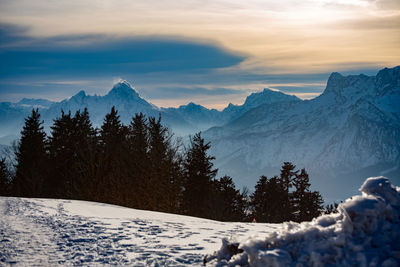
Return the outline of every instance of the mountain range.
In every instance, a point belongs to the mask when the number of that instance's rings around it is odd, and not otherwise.
[[[119,81],[105,96],[92,95],[88,95],[82,90],[70,98],[59,102],[54,102],[43,99],[23,99],[17,103],[5,102],[0,102],[0,122],[2,126],[0,130],[0,144],[9,144],[10,140],[18,138],[18,134],[22,128],[24,122],[24,118],[28,116],[33,108],[39,108],[46,129],[48,130],[54,119],[60,115],[62,110],[66,112],[70,111],[73,113],[86,107],[88,108],[94,126],[100,127],[106,114],[110,111],[111,107],[115,106],[119,113],[122,122],[128,124],[135,113],[141,112],[149,116],[157,116],[161,115],[163,122],[173,130],[173,132],[181,136],[185,135],[192,134],[198,131],[204,131],[211,127],[222,125],[239,117],[249,110],[264,103],[265,104],[284,101],[302,101],[296,97],[266,89],[262,92],[252,94],[248,97],[243,105],[236,105],[230,104],[222,112],[215,109],[209,109],[191,102],[187,105],[183,105],[177,108],[160,108],[143,99],[134,88],[126,81]]]
[[[270,175],[279,174],[279,166],[285,161],[291,161],[299,167],[306,168],[312,177],[313,185],[331,199],[345,198],[357,191],[358,184],[369,175],[385,175],[400,182],[400,67],[390,69],[386,68],[378,72],[376,76],[356,75],[344,76],[338,73],[332,73],[328,80],[325,91],[319,96],[311,100],[282,102],[259,105],[243,114],[238,118],[222,126],[209,129],[204,135],[212,142],[211,152],[216,158],[220,173],[241,177],[239,185],[254,184],[258,176],[263,174]]]
[[[284,161],[291,161],[300,168],[306,168],[310,174],[313,186],[330,199],[341,199],[353,194],[366,175],[385,175],[394,179],[394,184],[400,182],[400,66],[393,68],[386,68],[379,71],[376,76],[356,75],[344,76],[338,73],[332,73],[322,94],[312,100],[302,100],[294,96],[268,89],[249,95],[242,106],[230,104],[221,111],[211,109],[192,103],[175,108],[160,108],[143,99],[127,81],[118,82],[105,96],[87,95],[83,90],[71,97],[60,102],[53,102],[42,99],[23,99],[16,103],[4,102],[0,103],[0,143],[7,144],[18,136],[24,122],[24,117],[28,116],[32,108],[38,107],[48,130],[54,118],[60,115],[61,110],[74,112],[87,106],[94,126],[100,126],[105,116],[113,105],[118,109],[122,122],[127,124],[135,113],[142,112],[149,116],[162,116],[162,121],[178,135],[183,136],[204,130],[204,137],[212,143],[210,154],[216,156],[215,166],[219,168],[219,175],[231,175],[239,187],[244,186],[252,187],[261,174],[270,175],[279,174],[279,169]]]

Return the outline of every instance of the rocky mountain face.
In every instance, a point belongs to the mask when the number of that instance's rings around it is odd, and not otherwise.
[[[365,179],[364,172],[368,170],[369,175],[385,174],[399,180],[400,160],[400,66],[392,69],[383,69],[375,76],[358,75],[344,76],[338,73],[332,73],[328,81],[325,91],[315,99],[304,101],[282,102],[260,105],[250,110],[238,118],[221,127],[212,128],[205,132],[207,139],[212,142],[212,152],[217,158],[216,164],[220,169],[220,175],[227,174],[242,177],[237,182],[242,185],[254,184],[261,174],[279,174],[279,168],[284,161],[290,161],[301,168],[305,167],[310,173],[314,185],[329,196],[333,186],[338,190],[344,185],[342,197],[348,196],[357,188],[350,185],[346,180],[349,175],[358,174],[360,180]],[[351,182],[357,184],[359,180]]]

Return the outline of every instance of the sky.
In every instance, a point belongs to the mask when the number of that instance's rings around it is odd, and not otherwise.
[[[321,93],[331,72],[374,75],[380,68],[400,65],[400,1],[396,0],[239,0],[217,0],[213,1],[181,0],[170,1],[162,0],[67,0],[0,0],[0,101],[18,101],[24,97],[60,100],[71,96],[83,89],[90,94],[105,95],[120,78],[129,81],[141,95],[154,104],[165,107],[181,105],[193,101],[211,108],[221,109],[229,103],[241,104],[249,93],[269,88],[307,99],[313,98]]]

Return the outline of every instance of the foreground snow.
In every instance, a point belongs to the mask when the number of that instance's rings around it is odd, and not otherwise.
[[[249,236],[263,236],[275,230],[280,225],[243,223],[225,223],[185,216],[131,209],[99,203],[80,201],[45,199],[35,199],[0,197],[0,267],[4,264],[14,264],[26,266],[39,265],[90,265],[107,264],[145,266],[152,265],[201,265],[204,255],[209,254],[221,247],[221,237],[231,237],[239,240]]]
[[[377,177],[367,179],[360,189],[362,195],[351,198],[339,205],[339,213],[331,215],[322,216],[310,222],[298,224],[294,223],[285,223],[279,231],[271,233],[262,238],[251,238],[239,244],[238,248],[232,249],[231,242],[225,241],[221,249],[213,255],[208,257],[209,265],[226,266],[234,266],[238,265],[245,266],[335,266],[400,266],[400,187],[394,188],[386,177]]]
[[[168,265],[172,266],[191,265],[200,265],[207,254],[207,265],[228,266],[240,265],[265,266],[400,266],[400,188],[392,186],[386,177],[368,178],[361,188],[362,195],[351,198],[339,205],[339,213],[320,217],[311,222],[275,224],[225,223],[185,216],[131,209],[99,203],[80,201],[45,199],[32,199],[0,197],[0,264],[35,265],[94,265],[103,264],[149,266]]]

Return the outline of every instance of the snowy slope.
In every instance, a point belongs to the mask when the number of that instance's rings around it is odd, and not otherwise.
[[[362,194],[348,199],[338,207],[339,213],[320,216],[311,222],[297,223],[289,222],[282,225],[278,232],[274,232],[261,239],[253,238],[247,239],[237,247],[244,252],[233,255],[227,248],[228,242],[216,253],[207,257],[210,261],[209,265],[226,266],[347,266],[400,266],[400,187],[394,187],[386,177],[373,177],[366,180],[360,189]]]
[[[221,247],[221,237],[234,237],[239,241],[243,238],[250,236],[262,236],[276,229],[279,225],[267,224],[239,223],[225,223],[192,217],[140,210],[131,209],[110,205],[92,202],[69,200],[15,198],[11,197],[0,197],[0,264],[35,265],[86,265],[107,264],[145,266],[158,264],[175,266],[188,265],[201,265],[204,255],[211,253]]]
[[[179,266],[190,265],[201,266],[204,256],[209,262],[207,266],[286,266],[400,266],[400,187],[394,187],[386,177],[368,178],[361,187],[362,194],[348,199],[338,207],[339,213],[320,216],[311,222],[274,224],[246,223],[225,223],[192,217],[125,208],[116,206],[86,201],[0,197],[0,265],[30,266],[35,265],[98,265],[103,264],[145,266]],[[238,243],[239,247],[235,250],[228,246],[233,243]]]

